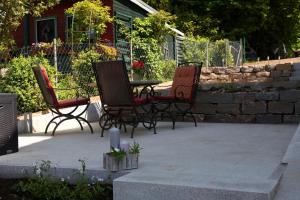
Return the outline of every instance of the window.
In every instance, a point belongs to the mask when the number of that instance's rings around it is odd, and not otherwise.
[[[56,20],[56,18],[54,17],[48,17],[50,18],[45,18],[37,19],[36,22],[36,42],[46,42],[48,43],[53,41],[53,39],[57,37]]]
[[[65,32],[67,41],[70,40],[71,40],[72,24],[73,16],[71,15],[69,15],[65,17]]]

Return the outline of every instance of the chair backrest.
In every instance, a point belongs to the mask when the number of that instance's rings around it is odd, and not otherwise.
[[[45,68],[40,66],[38,66],[32,68],[36,79],[42,94],[44,99],[47,104],[48,105],[52,107],[57,107],[58,105],[58,101],[54,90],[48,76]]]
[[[109,106],[128,106],[133,105],[133,93],[130,84],[127,72],[126,65],[124,61],[105,61],[103,62],[98,62],[93,64],[93,68],[94,70],[98,88],[102,104]]]
[[[184,63],[177,66],[179,67],[176,68],[171,89],[170,91],[170,95],[173,96],[184,99],[185,100],[193,101],[196,95],[197,88],[199,83],[200,73],[201,73],[202,63]]]

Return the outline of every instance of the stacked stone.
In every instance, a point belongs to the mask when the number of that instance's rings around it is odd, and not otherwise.
[[[259,66],[245,66],[232,68],[222,67],[203,67],[200,78],[201,83],[225,83],[248,82],[261,82],[284,81],[288,81],[292,73],[293,68],[291,63],[286,63],[284,64],[271,65]]]
[[[237,92],[227,92],[223,90],[211,91],[198,90],[197,96],[193,111],[198,114],[198,120],[210,122],[225,122],[248,123],[300,123],[300,88],[294,88],[294,89],[287,85],[286,87],[282,86],[278,88],[264,88],[260,90],[249,90],[245,91],[241,90]],[[300,82],[297,83],[300,87]]]

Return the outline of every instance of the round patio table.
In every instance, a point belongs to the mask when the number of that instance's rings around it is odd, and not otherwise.
[[[163,82],[159,80],[132,80],[134,81],[130,81],[130,84],[133,89],[133,90],[137,90],[135,92],[136,96],[141,97],[143,93],[144,94],[149,94],[150,96],[154,96],[154,86],[159,84]],[[138,87],[143,87],[141,91],[139,93],[138,91]],[[151,90],[147,90],[148,87]]]

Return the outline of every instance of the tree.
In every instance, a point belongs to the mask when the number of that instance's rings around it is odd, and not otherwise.
[[[34,16],[38,16],[44,11],[50,7],[51,7],[57,4],[61,0],[6,0],[5,1],[1,1],[0,6],[0,48],[1,50],[1,46],[5,47],[13,45],[14,42],[12,36],[12,32],[16,30],[20,24],[22,19],[26,14],[30,14]]]
[[[106,23],[111,23],[113,19],[110,15],[110,7],[106,6],[103,6],[101,0],[84,0],[76,3],[70,8],[64,12],[68,15],[74,15],[74,30],[70,30],[73,35],[74,42],[78,42],[82,43],[87,41],[93,37],[97,39],[100,36],[105,32],[107,27]]]
[[[213,40],[227,38],[231,40],[238,40],[242,37],[246,38],[250,46],[257,51],[258,55],[263,58],[274,55],[274,49],[281,47],[285,44],[286,48],[297,47],[297,39],[299,42],[300,32],[300,0],[212,0],[164,0],[164,7],[165,9],[178,17],[176,23],[177,27],[182,31],[194,35],[199,35],[202,37],[207,37]],[[160,2],[155,0],[148,0],[146,1],[156,8],[160,8],[162,6]]]

